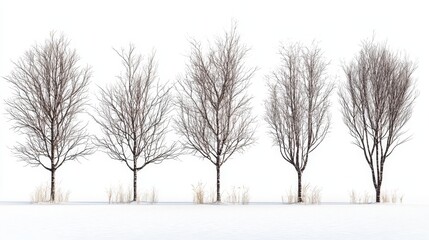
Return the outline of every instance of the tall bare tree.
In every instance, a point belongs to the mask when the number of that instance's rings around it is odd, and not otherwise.
[[[266,103],[266,120],[269,125],[271,134],[275,143],[279,148],[282,158],[294,166],[298,176],[298,202],[302,202],[302,175],[307,165],[310,153],[317,148],[324,139],[329,129],[330,121],[328,110],[330,104],[329,97],[334,86],[327,81],[326,69],[327,64],[319,47],[315,43],[310,47],[305,47],[298,43],[296,43],[281,47],[280,51],[281,61],[281,66],[268,77],[269,97]]]
[[[51,184],[50,201],[55,203],[55,171],[65,163],[87,155],[93,152],[90,142],[90,138],[85,130],[86,126],[76,118],[84,109],[86,102],[86,93],[90,76],[90,69],[86,67],[79,67],[78,62],[79,58],[75,50],[70,49],[68,40],[63,36],[57,37],[53,32],[43,45],[36,45],[26,52],[24,56],[14,63],[14,69],[10,75],[5,78],[11,85],[13,96],[6,102],[8,106],[7,110],[13,122],[13,129],[25,136],[25,140],[14,147],[14,152],[19,159],[31,166],[41,166],[51,172]]]
[[[252,143],[254,131],[253,125],[254,119],[251,114],[250,102],[251,98],[246,93],[251,78],[255,70],[254,68],[246,68],[245,61],[248,49],[241,44],[235,25],[230,32],[226,32],[224,36],[216,39],[214,45],[210,46],[208,51],[204,52],[199,42],[195,41],[191,42],[191,50],[185,76],[179,81],[178,92],[179,96],[177,102],[179,110],[179,117],[175,120],[178,131],[184,138],[183,144],[184,148],[198,154],[215,165],[216,169],[217,202],[221,202],[220,187],[220,170],[224,163],[230,159],[235,152],[242,151]]]
[[[376,194],[376,202],[380,202],[380,195],[385,161],[397,146],[408,140],[404,135],[403,128],[411,116],[413,103],[416,96],[412,75],[415,69],[415,65],[397,53],[392,52],[385,44],[376,43],[372,40],[363,42],[361,51],[349,64],[344,66],[344,70],[347,80],[339,94],[344,121],[354,139],[354,144],[363,150],[365,159],[369,166],[372,174],[372,179]]]
[[[153,54],[148,57],[147,62],[144,62],[142,56],[136,53],[134,45],[130,45],[127,50],[116,51],[121,59],[124,71],[118,78],[119,81],[113,84],[105,89],[101,89],[100,102],[100,107],[97,109],[98,115],[93,117],[101,127],[103,134],[103,138],[97,138],[97,145],[103,149],[112,159],[124,162],[129,169],[133,172],[133,201],[137,201],[137,173],[149,164],[158,164],[167,159],[175,158],[178,153],[175,143],[167,146],[166,138],[168,131],[170,104],[169,88],[165,85],[160,85],[157,80],[156,67]]]

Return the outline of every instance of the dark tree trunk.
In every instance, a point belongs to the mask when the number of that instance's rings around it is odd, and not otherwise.
[[[376,203],[380,203],[381,202],[380,199],[381,188],[381,184],[378,184],[376,188],[375,187],[376,193]]]
[[[217,203],[221,203],[220,187],[220,166],[218,165],[216,166],[217,176],[217,196],[216,201]]]
[[[298,171],[298,200],[297,198],[298,203],[302,203],[303,202],[302,195],[302,181],[301,183],[302,177],[302,172]]]
[[[55,201],[55,171],[57,170],[53,169],[51,171],[51,185],[50,198],[50,202],[54,203]]]
[[[137,200],[137,171],[138,170],[134,169],[133,174],[133,201],[136,202]]]

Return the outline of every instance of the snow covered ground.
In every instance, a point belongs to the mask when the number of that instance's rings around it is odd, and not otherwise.
[[[337,239],[341,240],[352,239],[414,239],[429,239],[429,205],[385,204],[353,205],[345,204],[299,205],[264,204],[236,205],[211,205],[169,204],[161,203],[154,205],[111,205],[99,203],[72,203],[60,205],[47,205],[8,203],[2,202],[0,206],[0,240],[21,239],[43,240],[56,239],[160,239],[166,240],[197,239],[211,239],[216,240],[239,239],[247,240],[260,239]]]

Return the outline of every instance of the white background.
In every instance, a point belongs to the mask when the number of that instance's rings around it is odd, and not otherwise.
[[[427,149],[428,123],[428,71],[429,57],[427,25],[429,21],[425,1],[219,1],[89,1],[85,0],[65,1],[42,1],[0,0],[0,76],[7,76],[13,68],[12,61],[16,60],[35,43],[42,43],[52,30],[65,34],[71,41],[71,46],[77,49],[82,65],[92,65],[93,75],[90,89],[91,95],[97,94],[97,87],[113,82],[121,70],[119,59],[112,49],[124,47],[132,41],[141,53],[148,54],[153,48],[157,50],[158,74],[161,80],[173,82],[183,73],[190,47],[189,39],[193,38],[205,42],[229,29],[232,20],[236,20],[243,42],[251,48],[247,61],[249,66],[257,66],[258,70],[253,79],[250,92],[253,96],[254,113],[258,118],[257,142],[243,154],[237,154],[223,166],[221,174],[223,190],[242,185],[249,186],[251,201],[281,201],[281,196],[296,184],[296,174],[292,166],[283,160],[267,134],[267,126],[263,120],[264,113],[263,102],[267,95],[266,76],[279,64],[278,49],[281,42],[297,41],[308,43],[314,40],[319,42],[330,62],[329,71],[332,81],[338,84],[344,81],[344,75],[341,68],[342,64],[349,61],[359,50],[361,40],[369,38],[375,33],[377,39],[381,41],[387,40],[392,49],[406,52],[410,58],[419,64],[414,75],[419,93],[411,120],[406,127],[413,138],[397,149],[386,162],[383,189],[402,193],[406,202],[429,202]],[[343,123],[339,109],[337,92],[331,96],[332,128],[326,139],[312,155],[304,175],[304,181],[321,188],[323,201],[348,201],[350,190],[374,193],[369,169],[360,150],[354,145]],[[131,186],[132,174],[124,164],[109,159],[107,155],[99,152],[79,162],[68,162],[57,171],[57,178],[62,188],[70,191],[71,201],[107,201],[105,190],[111,186]],[[192,185],[200,181],[205,182],[208,188],[215,185],[215,168],[210,162],[191,156],[182,156],[179,161],[171,161],[158,165],[150,165],[139,173],[139,189],[144,190],[154,186],[158,190],[160,201],[192,201]],[[0,87],[0,201],[29,201],[31,192],[39,185],[49,181],[49,172],[41,168],[26,167],[11,155],[10,148],[19,139],[10,128],[11,124],[5,112],[4,99],[9,98],[9,87],[2,78]],[[90,133],[98,134],[98,127],[90,121]]]

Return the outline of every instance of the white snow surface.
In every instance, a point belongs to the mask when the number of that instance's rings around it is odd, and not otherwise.
[[[381,204],[354,205],[348,204],[294,205],[270,204],[232,205],[202,205],[182,204],[128,205],[92,203],[72,203],[55,205],[0,203],[0,240],[21,239],[43,240],[56,239],[147,239],[179,240],[184,239],[220,240],[237,239],[249,240],[290,239],[329,239],[333,240],[360,239],[370,240],[375,239],[429,239],[429,205]]]

